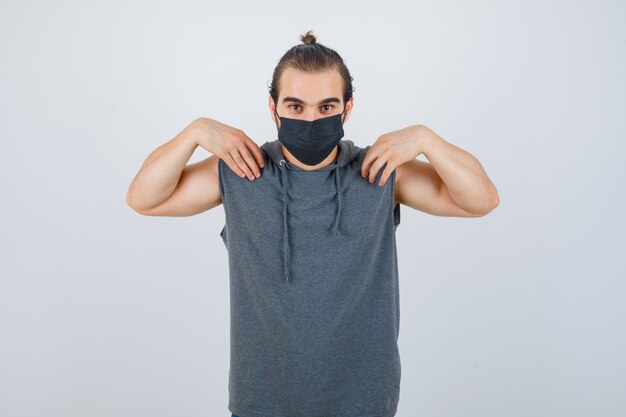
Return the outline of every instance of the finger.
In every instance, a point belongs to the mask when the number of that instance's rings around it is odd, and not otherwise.
[[[254,176],[247,165],[244,161],[239,153],[239,148],[235,148],[235,150],[230,154],[234,160],[235,162],[248,178],[248,179],[253,180]]]
[[[254,159],[250,153],[252,148],[257,147],[256,143],[252,142],[252,140],[245,140],[243,148],[241,151],[243,158],[246,162],[254,174],[257,178],[261,176],[261,169],[258,164],[258,161]],[[254,145],[249,145],[251,141]]]
[[[394,168],[388,163],[387,163],[385,168],[382,173],[379,182],[379,186],[384,186],[386,183]]]
[[[239,150],[244,159],[247,164],[253,173],[254,176],[258,178],[261,175],[260,170],[264,165],[264,159],[259,147],[250,137],[240,130],[239,135],[243,140],[244,149]],[[254,155],[254,160],[252,156],[252,155]]]
[[[229,166],[231,170],[241,177],[245,177],[245,173],[240,169],[231,156],[227,152],[222,158],[225,163]]]
[[[239,148],[242,156],[250,170],[252,171],[254,176],[258,178],[260,175],[260,169],[257,165],[256,161],[252,158],[248,149],[245,145],[245,144]],[[255,178],[250,178],[253,179]]]
[[[375,162],[372,165],[369,173],[369,177],[368,179],[370,183],[374,183],[379,170],[385,162],[382,158],[377,158]]]
[[[246,141],[246,145],[253,155],[257,162],[259,167],[263,168],[265,164],[263,153],[261,152],[260,148],[255,142],[250,139]]]
[[[367,150],[367,151],[362,164],[361,171],[361,175],[364,177],[368,176],[371,168],[371,164],[373,163],[376,158],[376,149],[371,147]]]

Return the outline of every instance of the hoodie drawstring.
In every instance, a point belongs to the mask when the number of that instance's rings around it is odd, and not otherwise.
[[[333,174],[335,178],[335,182],[337,193],[338,205],[335,219],[333,227],[335,235],[339,236],[340,234],[338,227],[339,225],[339,220],[341,208],[342,195],[341,191],[340,180],[338,173],[340,168],[338,166],[333,169]]]
[[[290,251],[287,214],[288,173],[286,171],[286,166],[288,162],[283,159],[281,159],[279,163],[281,174],[281,183],[283,191],[283,238],[284,260],[284,274],[288,283],[289,281],[289,263]],[[341,210],[342,196],[339,173],[341,167],[337,166],[332,169],[335,180],[335,184],[337,193],[338,205],[335,218],[332,229],[335,235],[339,236],[341,234],[339,230],[339,222]]]
[[[281,169],[281,178],[283,193],[283,235],[284,257],[284,272],[287,282],[289,282],[289,272],[288,268],[289,262],[289,247],[288,234],[287,211],[287,190],[288,176],[286,170],[286,161],[283,159],[281,159],[279,164]]]

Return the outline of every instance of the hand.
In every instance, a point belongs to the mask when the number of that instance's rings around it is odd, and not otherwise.
[[[224,161],[230,168],[234,172],[241,177],[247,176],[251,181],[260,176],[260,168],[264,168],[264,158],[259,146],[241,130],[208,118],[199,118],[194,121],[197,132],[197,144]]]
[[[421,146],[421,139],[427,134],[429,129],[425,126],[421,125],[413,125],[402,129],[381,135],[367,151],[361,169],[361,176],[368,177],[370,184],[375,181],[378,171],[386,164],[378,185],[383,186],[395,168],[410,160],[414,159],[422,153]]]

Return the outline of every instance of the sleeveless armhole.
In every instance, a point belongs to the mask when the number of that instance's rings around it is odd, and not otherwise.
[[[397,228],[400,223],[401,218],[400,213],[400,203],[398,202],[393,208],[393,217],[394,231],[398,229]],[[392,172],[391,176],[392,184],[392,189],[395,194],[395,184],[396,174],[396,170],[395,168]],[[393,203],[393,193],[392,195],[392,205]]]
[[[224,169],[223,165],[224,163],[222,159],[218,157],[218,182],[220,195],[222,202],[222,206],[224,203],[224,194],[223,175]],[[219,233],[219,234],[226,248],[228,249],[226,234],[226,222]]]

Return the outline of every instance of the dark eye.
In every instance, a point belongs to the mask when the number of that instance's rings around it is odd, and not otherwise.
[[[328,111],[329,110],[330,110],[335,106],[329,105],[324,105],[321,107],[329,107]]]
[[[293,106],[301,106],[298,104],[295,104],[288,106],[294,110],[298,110],[297,109],[293,109]]]

